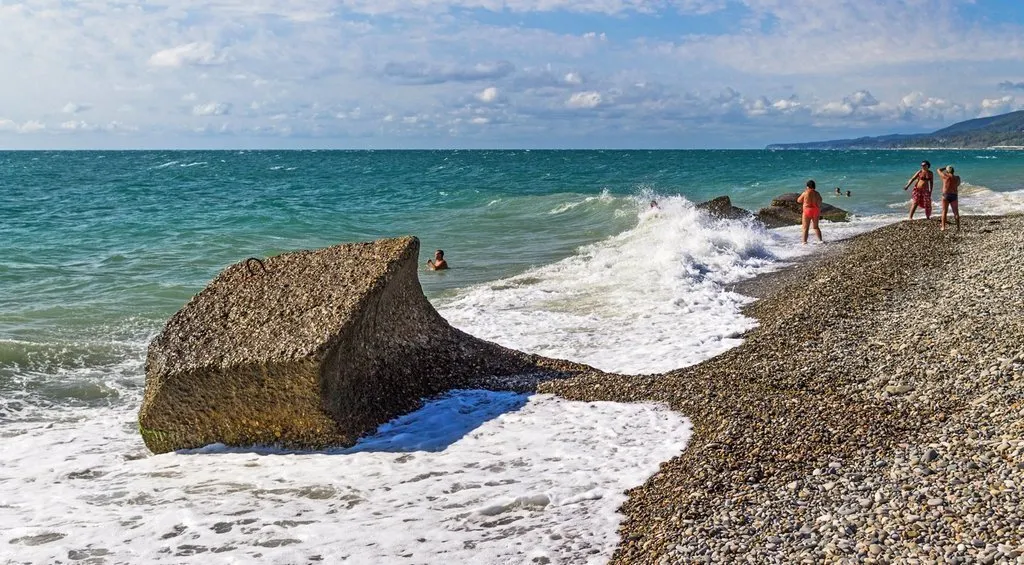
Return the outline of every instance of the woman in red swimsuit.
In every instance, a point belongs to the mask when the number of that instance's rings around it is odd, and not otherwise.
[[[920,170],[912,176],[904,188],[905,191],[914,183],[909,218],[911,221],[918,206],[924,209],[925,213],[926,219],[930,219],[932,204],[931,198],[933,187],[933,174],[930,170],[930,161],[922,161]]]
[[[817,236],[819,242],[823,241],[819,225],[820,211],[822,201],[822,197],[816,190],[816,185],[814,180],[809,180],[806,184],[806,190],[797,198],[797,202],[802,204],[802,240],[803,244],[807,243],[809,227],[813,224],[813,228]]]

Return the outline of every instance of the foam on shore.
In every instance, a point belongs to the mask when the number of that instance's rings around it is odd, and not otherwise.
[[[305,563],[319,558],[326,563],[427,563],[441,559],[464,563],[505,563],[547,559],[553,562],[606,563],[617,543],[618,508],[625,489],[635,486],[686,446],[690,426],[682,416],[657,405],[570,402],[552,397],[478,391],[455,391],[412,414],[395,420],[350,449],[311,453],[230,449],[215,445],[191,452],[149,456],[139,440],[131,410],[93,410],[84,420],[40,426],[26,423],[6,427],[4,466],[0,470],[0,545],[9,559],[48,564],[77,556],[103,562],[187,563],[230,562]]]

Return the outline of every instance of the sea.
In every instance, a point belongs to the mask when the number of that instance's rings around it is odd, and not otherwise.
[[[658,404],[575,403],[547,395],[460,390],[424,400],[423,408],[386,424],[354,446],[311,452],[218,446],[158,455],[146,451],[137,428],[147,346],[170,316],[228,265],[252,257],[409,234],[421,238],[421,262],[442,248],[452,269],[419,272],[424,294],[453,326],[506,346],[628,374],[658,373],[694,364],[736,346],[757,322],[741,312],[753,299],[736,292],[736,284],[855,235],[906,217],[909,194],[901,189],[924,158],[936,167],[952,164],[962,177],[961,212],[995,214],[1024,212],[1024,151],[478,151],[80,151],[0,152],[0,563],[366,563],[405,564],[606,563],[616,548],[624,491],[642,483],[685,447],[692,431],[689,419]],[[716,220],[693,205],[724,194],[740,207],[756,210],[781,193],[800,191],[807,179],[815,179],[826,202],[852,212],[852,222],[822,224],[824,244],[800,245],[798,228],[767,229],[749,220]]]

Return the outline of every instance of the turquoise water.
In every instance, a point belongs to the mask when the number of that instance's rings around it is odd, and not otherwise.
[[[728,193],[736,205],[756,210],[778,193],[799,190],[807,178],[816,178],[826,200],[864,217],[899,213],[907,194],[900,189],[923,157],[938,166],[952,162],[969,185],[998,205],[992,196],[1021,190],[1024,152],[976,151],[883,152],[713,151],[179,151],[135,151],[127,152],[0,152],[0,392],[24,386],[28,374],[37,390],[56,382],[74,383],[82,371],[107,370],[121,362],[139,363],[145,343],[166,319],[225,266],[247,257],[404,234],[420,236],[424,251],[445,248],[453,270],[421,276],[426,294],[434,299],[457,297],[461,289],[520,274],[573,256],[581,246],[603,241],[636,227],[648,200],[680,195],[693,202]],[[108,400],[119,395],[113,385],[68,394]],[[126,370],[118,379],[139,386],[141,375]],[[833,196],[834,185],[853,192],[852,198]]]

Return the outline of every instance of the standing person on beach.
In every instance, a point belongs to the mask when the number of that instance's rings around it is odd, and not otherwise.
[[[823,239],[819,225],[820,209],[822,202],[822,197],[816,190],[816,185],[814,180],[809,180],[806,184],[806,190],[797,198],[797,202],[803,204],[802,227],[802,243],[807,244],[809,229],[813,223],[813,228],[820,243]]]
[[[930,169],[930,162],[926,160],[921,163],[921,168],[907,183],[904,188],[905,191],[914,183],[909,218],[911,221],[918,206],[922,207],[925,212],[926,219],[930,219],[932,204],[931,197],[933,189],[933,174]]]
[[[950,165],[938,169],[939,174],[943,182],[942,191],[942,198],[941,229],[943,232],[946,228],[947,218],[947,211],[951,206],[955,219],[958,232],[960,228],[958,209],[958,189],[961,183],[961,179],[959,175],[954,174],[954,167]]]

